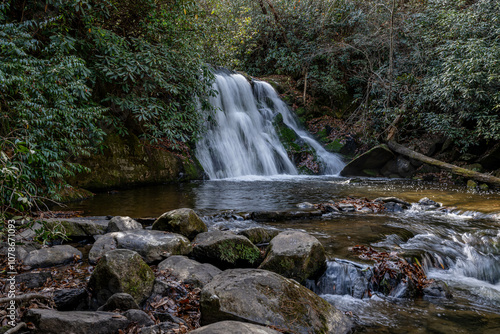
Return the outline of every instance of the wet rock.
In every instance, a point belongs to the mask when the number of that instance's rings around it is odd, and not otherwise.
[[[250,241],[256,245],[268,243],[276,236],[280,233],[280,231],[276,229],[265,228],[259,227],[254,227],[256,228],[252,228],[241,231],[237,234],[247,237]]]
[[[143,228],[141,224],[133,219],[127,216],[121,217],[123,216],[114,216],[109,222],[107,232],[115,232],[141,229]]]
[[[327,213],[331,213],[340,212],[340,210],[335,204],[331,203],[323,203],[322,206],[323,211]]]
[[[467,189],[470,190],[476,190],[478,186],[478,183],[473,180],[468,180],[467,183]]]
[[[147,263],[151,263],[156,261],[160,261],[172,255],[182,255],[189,254],[192,248],[188,239],[182,235],[160,231],[146,230],[131,230],[133,231],[113,232],[100,237],[94,244],[89,253],[89,262],[94,263],[108,251],[115,249],[127,249],[135,251],[140,254]]]
[[[321,216],[322,214],[320,210],[316,210],[312,211],[260,211],[251,213],[251,218],[256,221],[261,222],[269,222],[291,220],[306,219],[308,218]]]
[[[68,311],[83,310],[88,307],[88,292],[84,289],[62,289],[54,291],[53,299],[55,304],[58,311]]]
[[[19,284],[24,283],[26,288],[36,288],[41,287],[45,284],[47,280],[52,278],[52,276],[51,272],[46,271],[44,272],[30,272],[19,274],[16,277],[16,284]]]
[[[350,203],[338,203],[337,206],[340,211],[347,212],[354,212],[356,210],[354,205]]]
[[[341,172],[340,175],[345,176],[374,176],[373,173],[379,170],[389,161],[395,158],[394,153],[385,145],[380,145],[375,147],[363,154],[355,158],[349,163],[347,164]]]
[[[198,235],[193,242],[194,245],[192,255],[195,259],[201,262],[208,262],[220,268],[249,267],[256,266],[260,263],[260,251],[248,238],[226,231],[210,231]]]
[[[123,314],[126,318],[132,322],[136,323],[140,326],[151,326],[155,324],[148,314],[141,310],[135,309],[130,309],[123,313]]]
[[[201,304],[202,325],[207,325],[221,321],[230,320],[248,322],[261,325],[271,325],[295,333],[348,333],[351,329],[351,323],[344,314],[308,289],[302,286],[296,282],[269,271],[257,269],[233,269],[225,271],[218,275],[208,284],[204,288],[201,293]]]
[[[426,197],[422,198],[422,200],[421,198],[417,204],[420,209],[425,210],[434,210],[440,207],[442,205]]]
[[[298,208],[303,209],[314,209],[317,207],[313,204],[308,202],[302,202],[304,203],[300,203],[296,205]]]
[[[402,204],[394,202],[388,202],[384,205],[386,212],[403,212],[404,210],[404,208]]]
[[[479,186],[479,190],[482,191],[487,191],[489,190],[489,186],[488,185],[483,183],[484,184],[480,184]]]
[[[105,304],[98,308],[98,311],[112,311],[116,310],[125,311],[132,309],[139,309],[139,307],[134,299],[130,294],[126,293],[115,293],[107,300]]]
[[[153,230],[158,230],[171,232],[180,234],[191,240],[195,238],[197,234],[208,231],[207,227],[205,224],[192,209],[186,208],[180,208],[182,209],[173,210],[162,214],[155,222],[152,227]]]
[[[125,330],[130,323],[128,319],[115,313],[109,312],[72,311],[66,313],[49,309],[30,309],[22,319],[26,322],[31,322],[35,325],[36,329],[35,333],[46,334],[112,334],[116,333],[120,330]]]
[[[146,264],[138,253],[130,250],[121,249],[110,251],[103,255],[93,272],[89,281],[88,286],[99,305],[103,305],[113,294],[122,292],[130,294],[138,304],[148,298],[152,291],[155,278],[154,274],[150,267]]]
[[[27,256],[24,261],[24,265],[34,268],[49,267],[64,264],[70,263],[74,261],[76,257],[82,258],[82,253],[74,247],[67,245],[60,245],[38,250],[31,251]]]
[[[372,201],[375,202],[391,203],[396,203],[400,204],[405,208],[410,208],[411,206],[411,204],[403,200],[396,197],[379,197]]]
[[[109,221],[104,217],[87,217],[83,218],[65,218],[63,219],[59,218],[45,219],[44,221],[47,228],[51,229],[58,228],[62,228],[68,237],[81,237],[98,235],[102,235],[106,233],[108,228]]]
[[[225,334],[229,333],[248,334],[279,334],[279,332],[270,328],[253,324],[236,321],[223,321],[199,328],[191,332],[193,334]]]
[[[172,256],[158,264],[158,270],[168,270],[173,278],[187,284],[192,284],[193,286],[201,288],[212,280],[212,278],[221,272],[221,270],[210,264],[206,263],[200,263],[183,256]]]
[[[446,284],[444,282],[434,281],[426,287],[423,290],[424,297],[429,298],[444,298],[449,299],[453,298],[452,294],[450,290]]]
[[[265,258],[259,268],[272,271],[289,278],[293,278],[299,282],[303,282],[307,279],[320,276],[326,268],[326,260],[325,251],[321,243],[314,237],[304,232],[292,231],[282,232],[272,240]]]

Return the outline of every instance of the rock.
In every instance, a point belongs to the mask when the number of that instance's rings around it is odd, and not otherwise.
[[[30,309],[23,318],[23,321],[33,323],[37,329],[35,333],[52,334],[114,334],[121,330],[125,330],[130,323],[128,319],[115,313],[107,312],[74,311],[64,312],[48,309]]]
[[[141,310],[135,309],[130,309],[123,313],[123,314],[127,319],[138,324],[140,326],[151,326],[155,324],[148,314]]]
[[[424,297],[431,298],[444,298],[449,299],[453,298],[452,294],[450,290],[447,285],[443,282],[435,281],[433,281],[430,285],[424,288],[423,291]]]
[[[423,210],[434,210],[440,207],[442,205],[426,197],[423,198],[418,201],[417,205],[418,207]]]
[[[43,272],[29,272],[16,275],[16,284],[18,284],[25,283],[25,287],[30,289],[42,287],[46,282],[47,280],[52,278],[52,276],[51,272],[47,271]]]
[[[189,333],[196,334],[226,334],[230,333],[247,334],[279,334],[280,332],[267,327],[242,322],[234,321],[223,321],[199,328]]]
[[[57,218],[45,219],[44,223],[47,229],[62,228],[65,234],[69,237],[82,237],[98,235],[104,235],[107,231],[109,220],[105,219],[105,217],[83,217],[81,218],[63,218],[65,219]]]
[[[108,225],[107,232],[115,232],[142,229],[142,225],[133,219],[127,216],[123,217],[119,216],[115,216],[110,220]]]
[[[411,206],[411,204],[410,203],[396,197],[379,197],[372,201],[374,202],[378,202],[389,203],[391,202],[400,204],[405,208],[410,208]]]
[[[487,191],[489,190],[489,186],[486,184],[483,183],[479,185],[479,190],[482,191]]]
[[[208,231],[207,227],[205,224],[192,209],[186,208],[180,208],[182,209],[173,210],[162,214],[154,223],[152,227],[153,230],[158,230],[171,232],[181,234],[191,240],[195,238],[197,234]]]
[[[32,268],[49,267],[73,262],[75,260],[75,256],[77,256],[81,259],[83,255],[80,251],[73,247],[68,245],[58,245],[52,247],[31,251],[25,259],[23,264]]]
[[[234,269],[225,271],[218,275],[202,290],[200,300],[202,325],[207,325],[221,321],[230,320],[248,322],[261,325],[270,325],[294,333],[348,333],[351,329],[351,322],[345,315],[316,294],[296,282],[269,271],[257,269]]]
[[[252,243],[256,245],[268,243],[276,236],[280,233],[280,231],[276,229],[265,228],[259,227],[254,227],[256,228],[252,228],[241,231],[237,234],[247,237]]]
[[[373,176],[371,172],[367,173],[367,171],[379,170],[389,161],[395,158],[394,153],[385,145],[380,145],[375,147],[363,154],[355,158],[349,163],[347,164],[341,172],[340,175],[345,176]]]
[[[61,289],[54,291],[53,299],[55,304],[58,311],[67,311],[84,310],[88,305],[88,292],[84,289]]]
[[[196,261],[189,259],[184,256],[172,256],[158,264],[158,270],[169,270],[172,277],[186,284],[192,284],[193,286],[201,288],[212,280],[212,278],[221,272],[221,270],[210,264],[206,263],[202,264]]]
[[[143,327],[139,332],[141,334],[156,334],[175,333],[179,332],[179,325],[174,323],[167,322],[163,322],[157,325],[147,327]]]
[[[338,203],[337,206],[340,211],[349,212],[354,212],[356,209],[354,205],[350,203]]]
[[[139,304],[150,296],[155,279],[154,273],[148,265],[143,260],[139,254],[133,251],[124,249],[110,251],[103,255],[93,272],[89,281],[88,286],[99,305],[103,305],[113,294],[122,292],[130,294],[138,304]]]
[[[279,234],[275,238],[271,240],[269,248],[265,258],[259,268],[272,271],[289,278],[293,278],[299,282],[304,282],[306,279],[319,277],[326,268],[326,260],[325,251],[321,243],[314,237],[306,233],[297,231],[286,231]]]
[[[402,204],[394,202],[388,202],[384,204],[384,205],[386,212],[403,212],[404,210],[404,208]]]
[[[467,189],[470,190],[476,190],[478,186],[478,183],[473,180],[468,180],[467,183]]]
[[[311,218],[312,217],[318,217],[322,215],[321,210],[316,210],[312,211],[264,211],[252,212],[251,217],[253,220],[261,222],[290,220]]]
[[[302,202],[304,203],[300,203],[296,205],[298,208],[303,209],[314,209],[317,207],[313,204],[308,202]]]
[[[109,233],[99,238],[94,244],[89,253],[89,262],[94,263],[108,251],[115,249],[127,249],[135,251],[140,254],[147,263],[151,263],[156,261],[160,261],[172,255],[182,255],[189,254],[192,248],[189,240],[182,235],[160,231],[150,230],[135,230]]]
[[[248,267],[257,266],[260,262],[260,252],[258,248],[245,237],[226,231],[210,231],[198,235],[193,242],[194,245],[192,255],[195,259],[201,262],[208,262],[220,268]]]
[[[397,156],[396,162],[397,174],[403,177],[408,177],[412,175],[415,171],[415,169],[412,165],[410,161],[401,156]]]
[[[126,293],[115,293],[107,300],[105,304],[98,308],[98,311],[112,311],[116,310],[125,311],[132,309],[139,309],[139,307],[134,299],[130,294]]]

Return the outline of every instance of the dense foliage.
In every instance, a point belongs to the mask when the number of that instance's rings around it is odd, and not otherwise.
[[[445,136],[463,151],[500,141],[500,2],[495,0],[115,0],[13,0],[0,3],[0,49],[1,167],[0,192],[2,212],[8,208],[24,211],[42,194],[53,197],[64,184],[63,177],[83,169],[75,160],[98,150],[106,133],[135,134],[150,142],[169,143],[173,146],[194,140],[202,133],[204,118],[199,110],[209,108],[207,97],[211,95],[211,72],[208,64],[244,71],[252,75],[284,74],[293,78],[304,95],[312,95],[317,103],[330,108],[310,108],[309,118],[330,114],[343,117],[358,129],[366,141],[382,141],[395,136],[404,141],[431,132]]]
[[[180,142],[188,142],[200,134],[202,120],[199,107],[208,108],[207,98],[211,93],[211,72],[201,57],[201,44],[197,33],[203,28],[192,22],[197,8],[196,1],[168,1],[61,0],[38,1],[3,1],[0,7],[0,46],[1,168],[0,190],[2,214],[6,211],[23,211],[37,203],[37,198],[42,195],[57,199],[57,191],[65,184],[62,178],[84,168],[74,160],[80,156],[86,156],[98,149],[105,133],[117,131],[123,134],[133,132],[151,142],[161,140],[174,146]]]

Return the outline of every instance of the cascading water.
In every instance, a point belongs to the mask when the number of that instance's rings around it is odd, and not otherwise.
[[[208,131],[198,143],[196,149],[196,156],[210,179],[220,179],[251,175],[277,175],[282,174],[297,175],[298,171],[288,156],[273,126],[273,119],[279,112],[283,117],[284,123],[315,150],[317,155],[323,166],[323,173],[337,175],[345,165],[338,156],[328,152],[305,131],[300,129],[287,106],[268,83],[255,80],[252,87],[242,75],[218,73],[213,88],[219,93],[210,101],[216,108],[213,124],[208,125]]]

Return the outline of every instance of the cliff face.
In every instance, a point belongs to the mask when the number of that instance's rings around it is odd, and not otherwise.
[[[67,180],[72,186],[96,191],[130,186],[162,183],[203,178],[203,170],[193,158],[182,157],[169,151],[146,146],[133,134],[125,138],[112,134],[106,138],[102,153],[77,161],[92,170],[87,173],[81,173]]]

